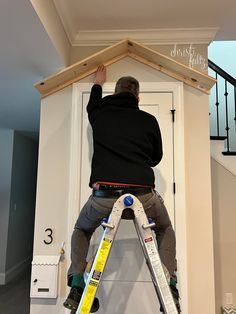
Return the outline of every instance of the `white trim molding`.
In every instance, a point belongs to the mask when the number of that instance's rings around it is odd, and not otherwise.
[[[79,31],[73,36],[68,36],[74,39],[71,42],[72,46],[108,46],[113,44],[121,40],[126,38],[135,40],[143,44],[150,45],[164,45],[176,43],[181,44],[185,44],[189,43],[196,44],[208,44],[213,41],[219,28],[213,27],[209,27],[207,28],[173,28],[159,29],[140,29],[98,30],[83,30]]]

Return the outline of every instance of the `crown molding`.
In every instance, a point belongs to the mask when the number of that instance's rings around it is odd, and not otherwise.
[[[74,40],[71,42],[72,46],[108,46],[113,44],[123,39],[128,38],[138,41],[143,44],[148,45],[163,45],[176,43],[181,44],[191,43],[194,44],[208,44],[213,41],[219,28],[213,27],[209,28],[182,28],[170,29],[172,28],[164,29],[136,29],[132,30],[128,29],[124,30],[90,30],[78,31],[76,35]]]
[[[75,36],[75,35],[70,24],[69,24],[67,19],[66,18],[65,14],[60,4],[56,0],[52,0],[58,16],[60,20],[65,32],[70,43],[72,45],[73,40]]]

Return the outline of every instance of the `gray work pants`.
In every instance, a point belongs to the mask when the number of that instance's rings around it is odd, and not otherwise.
[[[68,285],[70,285],[71,274],[83,274],[87,264],[86,259],[88,252],[91,237],[97,227],[101,225],[102,219],[110,215],[113,205],[117,198],[107,198],[95,197],[91,195],[81,211],[74,228],[71,241],[71,265],[68,271]],[[156,225],[154,229],[158,246],[158,249],[162,263],[165,265],[170,274],[171,278],[176,279],[175,271],[177,267],[176,262],[176,246],[175,235],[169,216],[165,207],[164,202],[160,195],[155,191],[137,197],[141,202],[148,218],[151,218],[155,221]]]

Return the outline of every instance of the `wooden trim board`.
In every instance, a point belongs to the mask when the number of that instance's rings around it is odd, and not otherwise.
[[[128,56],[157,70],[163,73],[205,93],[209,94],[212,87],[215,84],[216,80],[208,75],[193,69],[170,58],[154,50],[129,39],[127,39],[119,42],[94,54],[89,57],[78,62],[66,68],[58,73],[43,80],[35,84],[35,86],[43,98],[54,93],[70,85],[95,72],[99,64],[103,64],[107,66],[120,60]]]
[[[123,58],[127,56],[128,52],[127,45],[127,40],[124,40],[110,47],[104,49],[64,69],[58,73],[47,78],[35,84],[36,89],[39,91],[42,97],[45,97],[54,93],[74,83],[95,72],[96,72],[98,65],[103,64],[107,66],[118,61]]]
[[[216,80],[204,73],[191,68],[168,57],[152,49],[133,41],[130,41],[129,46],[129,56],[135,59],[140,62],[144,63],[149,66],[158,70],[167,75],[185,83],[208,94],[213,85],[215,84]]]

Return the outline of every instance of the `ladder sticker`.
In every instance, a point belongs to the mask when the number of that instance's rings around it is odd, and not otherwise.
[[[89,282],[89,283],[82,305],[80,311],[81,314],[86,314],[90,313],[90,311],[98,286],[103,271],[109,254],[112,243],[112,240],[107,238],[103,238],[101,247],[100,247],[97,258],[93,273],[92,278]]]
[[[99,272],[102,273],[104,269],[110,250],[112,244],[112,240],[104,237],[103,242],[99,251],[99,254],[94,268],[97,273]]]
[[[160,262],[160,258],[156,248],[155,244],[152,237],[148,239],[152,239],[147,241],[146,241],[147,239],[144,240],[145,242],[145,246],[147,250],[147,253],[151,262],[154,264],[157,264],[155,263]]]
[[[92,277],[94,279],[99,281],[101,277],[101,272],[99,271],[94,270]]]
[[[98,282],[91,280],[90,279],[89,285],[96,287],[98,286]]]
[[[99,283],[92,280],[90,280],[86,293],[80,312],[81,314],[85,314],[90,313],[91,305],[92,307],[92,302],[94,299],[98,284]]]
[[[150,238],[144,239],[145,243],[153,241],[153,237],[148,237]]]
[[[177,312],[175,304],[172,295],[170,291],[168,282],[162,264],[161,260],[156,247],[154,241],[150,240],[150,238],[146,239],[144,239],[145,245],[150,263],[150,265],[153,271],[153,275],[155,279],[154,285],[156,286],[160,294],[160,296],[165,305],[166,311],[166,313],[175,314],[177,314]]]

